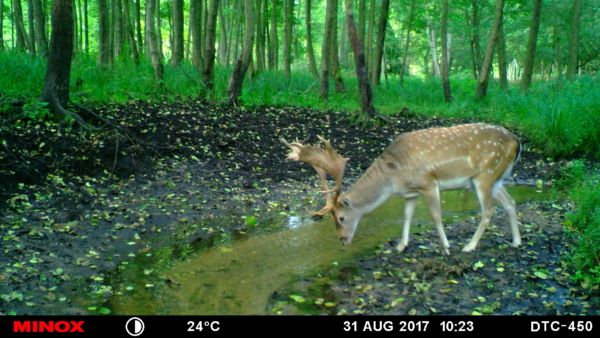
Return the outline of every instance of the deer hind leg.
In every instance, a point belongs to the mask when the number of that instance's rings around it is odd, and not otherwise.
[[[494,198],[500,202],[502,206],[505,210],[508,215],[513,239],[512,246],[517,248],[521,243],[521,239],[517,220],[516,209],[516,205],[514,201],[502,185],[500,184],[495,191]]]
[[[490,221],[492,214],[493,216],[492,186],[493,184],[486,180],[487,177],[482,178],[477,178],[473,179],[473,182],[482,211],[481,220],[477,229],[469,243],[461,250],[464,252],[471,252],[475,249],[485,230]]]
[[[430,210],[431,216],[436,226],[442,247],[443,254],[449,255],[449,244],[445,234],[442,222],[442,218],[440,196],[439,188],[437,186],[433,189],[427,190],[422,192],[427,201]]]
[[[416,204],[416,198],[408,198],[405,200],[404,223],[402,235],[402,238],[400,242],[395,248],[400,252],[401,252],[405,249],[408,244],[409,240],[410,227],[411,223],[413,217]]]

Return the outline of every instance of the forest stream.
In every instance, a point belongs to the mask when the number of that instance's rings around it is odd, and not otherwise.
[[[158,268],[154,263],[162,258],[150,255],[140,257],[130,264],[117,278],[116,292],[109,304],[115,314],[224,314],[229,315],[268,314],[267,304],[272,294],[293,280],[305,277],[333,264],[348,263],[400,233],[402,217],[402,198],[393,198],[362,220],[356,239],[350,246],[342,247],[336,237],[333,225],[328,217],[322,221],[314,222],[294,216],[283,219],[285,229],[277,232],[246,237],[228,244],[202,249],[182,261],[173,261],[166,265],[161,261]],[[452,191],[443,194],[443,209],[446,223],[452,223],[476,214],[479,208],[472,192]],[[508,189],[518,203],[544,199],[547,194],[534,187],[515,186]],[[414,232],[433,231],[426,206],[421,200],[416,210]],[[460,245],[465,239],[454,238],[452,254],[466,256],[476,262],[484,253],[465,254],[459,252]],[[414,250],[408,250],[407,254],[392,253],[414,259],[418,252]],[[437,251],[437,242],[431,242],[431,249]],[[497,236],[491,232],[486,236]]]

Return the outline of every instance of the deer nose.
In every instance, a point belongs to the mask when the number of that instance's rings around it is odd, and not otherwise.
[[[339,239],[342,245],[346,245],[350,244],[351,240],[348,239],[348,237],[340,237]]]

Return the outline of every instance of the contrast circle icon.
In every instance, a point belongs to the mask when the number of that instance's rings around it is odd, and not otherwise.
[[[136,317],[132,317],[126,322],[125,327],[126,330],[129,335],[135,337],[141,335],[144,331],[145,327],[144,323],[140,318]]]

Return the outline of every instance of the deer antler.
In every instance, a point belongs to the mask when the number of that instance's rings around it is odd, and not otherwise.
[[[319,176],[323,188],[322,192],[326,198],[326,204],[321,210],[310,213],[314,216],[322,216],[330,212],[333,208],[337,197],[341,191],[341,186],[345,168],[348,158],[341,157],[334,149],[329,141],[318,135],[319,140],[324,144],[324,148],[318,146],[306,146],[297,141],[290,143],[283,138],[279,139],[292,150],[287,154],[287,159],[295,161],[301,161],[310,164],[315,170]],[[336,183],[334,188],[330,190],[326,177],[327,173],[335,179]]]

